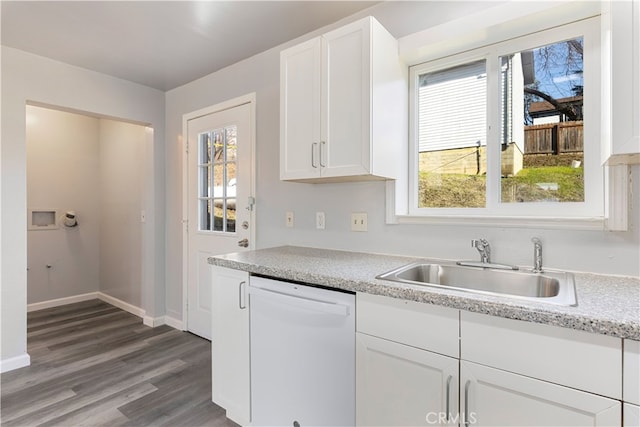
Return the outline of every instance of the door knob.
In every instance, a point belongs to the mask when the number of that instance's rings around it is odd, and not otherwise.
[[[239,241],[238,242],[238,246],[246,248],[249,246],[249,242],[246,238]]]

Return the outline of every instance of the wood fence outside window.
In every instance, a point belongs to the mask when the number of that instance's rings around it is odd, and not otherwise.
[[[582,152],[584,148],[583,125],[583,121],[570,121],[565,122],[537,125],[525,126],[525,137],[524,154],[556,154],[574,152]]]

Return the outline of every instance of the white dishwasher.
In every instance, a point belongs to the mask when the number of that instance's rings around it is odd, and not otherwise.
[[[355,426],[355,295],[287,282],[252,276],[249,287],[251,366],[251,425],[256,426]]]

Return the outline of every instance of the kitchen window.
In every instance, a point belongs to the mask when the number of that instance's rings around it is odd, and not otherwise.
[[[561,218],[602,219],[604,215],[604,170],[600,161],[601,118],[600,49],[599,18],[593,18],[433,60],[410,67],[410,150],[408,214],[415,217],[479,217],[555,219]]]

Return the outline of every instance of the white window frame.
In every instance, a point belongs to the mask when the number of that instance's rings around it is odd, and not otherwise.
[[[489,51],[483,48],[417,65],[410,68],[409,95],[410,104],[409,113],[409,207],[409,215],[416,216],[433,216],[482,215],[487,212],[485,208],[418,208],[418,178],[419,148],[418,97],[419,77],[423,74],[444,70],[478,61],[484,61],[485,65],[488,100],[492,98],[488,95],[491,89],[490,78],[491,69]],[[490,157],[491,136],[487,129],[485,136],[487,155],[487,170],[488,170],[490,166],[488,161]],[[486,116],[488,121],[490,108],[487,102],[487,109]],[[489,186],[489,175],[487,171],[487,188]]]
[[[599,141],[602,135],[601,123],[607,112],[601,110],[601,60],[603,56],[600,45],[601,39],[599,15],[549,29],[518,35],[512,34],[505,40],[468,50],[456,43],[451,52],[438,48],[440,57],[411,68],[410,79],[411,116],[409,129],[409,171],[407,180],[402,179],[387,185],[387,223],[456,223],[505,226],[586,229],[603,229],[605,224],[605,169],[601,163],[601,144],[607,144],[606,140]],[[580,36],[584,37],[585,125],[585,201],[578,203],[567,202],[559,203],[500,203],[500,165],[499,144],[491,141],[498,141],[501,129],[499,109],[499,57],[516,52]],[[481,59],[487,59],[488,106],[487,155],[487,208],[417,208],[417,152],[416,121],[413,116],[415,99],[414,92],[417,76],[422,73],[451,67]]]

